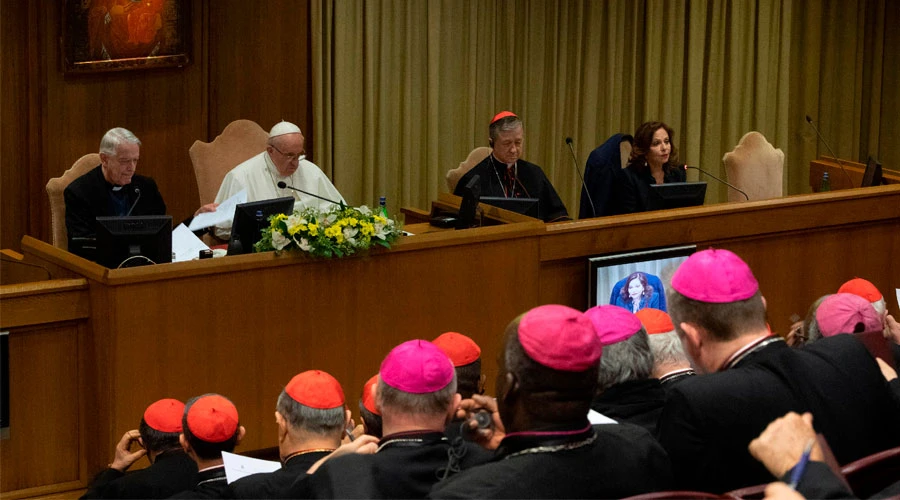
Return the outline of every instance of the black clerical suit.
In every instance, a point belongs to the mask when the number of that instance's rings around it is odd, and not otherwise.
[[[665,452],[644,428],[626,423],[591,426],[586,423],[567,433],[517,433],[508,435],[502,440],[493,460],[489,463],[472,468],[435,485],[430,494],[429,498],[616,498],[669,489],[672,482],[671,467]]]
[[[379,442],[378,451],[372,455],[351,454],[330,459],[313,474],[296,481],[285,493],[285,498],[424,498],[431,488],[445,473],[449,475],[457,468],[466,468],[473,465],[465,455],[459,463],[449,464],[450,441],[440,432],[408,432],[384,436]]]
[[[327,451],[312,451],[291,456],[280,469],[271,473],[260,473],[244,477],[228,485],[224,498],[245,498],[249,499],[262,498],[271,499],[282,498],[285,490],[296,480],[306,475],[306,471],[319,460],[331,453]]]
[[[150,178],[135,174],[130,183],[118,190],[104,178],[101,165],[97,167],[73,181],[64,191],[66,214],[65,218],[70,250],[78,251],[79,245],[73,244],[72,238],[96,237],[95,225],[97,216],[124,216],[133,207],[130,215],[166,215],[166,206],[154,180]]]
[[[644,427],[652,435],[656,434],[658,419],[664,405],[666,394],[658,379],[653,378],[641,380],[632,380],[616,384],[608,388],[601,394],[595,397],[591,404],[591,408],[601,414],[619,422],[626,422]]]
[[[189,489],[176,494],[169,498],[192,499],[219,499],[225,496],[228,485],[224,465],[211,467],[197,473],[197,483]]]
[[[466,173],[457,184],[454,194],[461,196],[462,190],[475,175],[479,175],[480,196],[504,197],[513,198],[538,198],[540,205],[540,210],[543,220],[548,222],[568,218],[568,212],[551,183],[539,166],[520,159],[516,162],[516,166],[509,170],[507,165],[489,156]]]
[[[166,451],[156,456],[155,461],[149,467],[131,472],[122,472],[115,469],[107,469],[98,475],[81,498],[86,499],[133,499],[152,498],[156,499],[167,498],[176,493],[192,487],[197,483],[197,465],[182,449]]]
[[[671,387],[659,424],[659,439],[671,458],[678,489],[707,491],[718,493],[771,481],[771,476],[761,464],[752,458],[747,449],[749,442],[760,434],[770,422],[791,411],[813,413],[815,430],[825,436],[838,462],[843,464],[900,444],[900,412],[876,363],[863,345],[850,335],[837,335],[808,345],[801,349],[791,349],[778,337],[769,337],[753,346],[722,372],[689,378]]]

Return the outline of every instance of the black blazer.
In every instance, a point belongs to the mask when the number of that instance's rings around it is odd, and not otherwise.
[[[792,349],[779,340],[750,354],[727,371],[688,378],[671,388],[659,422],[659,439],[670,455],[678,489],[721,492],[771,481],[773,477],[747,452],[748,443],[760,434],[770,422],[790,411],[813,413],[815,430],[825,436],[837,460],[844,464],[882,450],[900,445],[900,410],[874,360],[863,345],[851,335],[837,335],[811,344],[801,349]]]
[[[81,498],[86,499],[133,499],[152,498],[156,499],[167,498],[174,494],[194,486],[197,481],[197,464],[186,454],[180,450],[170,450],[158,456],[155,462],[145,469],[125,473],[112,469],[107,469],[98,475]]]

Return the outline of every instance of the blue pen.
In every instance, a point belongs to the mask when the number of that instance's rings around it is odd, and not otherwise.
[[[792,490],[795,490],[799,483],[807,467],[812,449],[816,441],[815,438],[809,440],[799,461],[792,471],[789,486]]]

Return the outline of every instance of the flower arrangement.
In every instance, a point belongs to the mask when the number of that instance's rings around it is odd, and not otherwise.
[[[280,214],[269,217],[269,226],[262,230],[262,238],[253,246],[256,252],[271,251],[298,250],[322,257],[345,257],[378,244],[389,249],[401,234],[401,227],[385,213],[375,213],[365,205],[357,208],[340,205],[326,211],[320,211],[314,208],[308,208],[296,211],[292,215]]]

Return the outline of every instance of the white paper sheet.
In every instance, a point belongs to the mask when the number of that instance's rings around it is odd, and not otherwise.
[[[247,195],[246,190],[242,190],[220,204],[216,211],[198,214],[191,222],[189,229],[193,231],[224,223],[231,223],[233,218],[236,205],[247,202]]]
[[[247,457],[222,451],[222,456],[226,473],[227,483],[231,483],[243,477],[258,473],[269,473],[281,469],[281,464],[277,462]]]
[[[200,250],[209,250],[209,247],[192,232],[182,223],[173,230],[172,237],[172,251],[174,255],[173,262],[179,262],[192,260],[199,257]]]
[[[589,420],[592,425],[609,424],[617,424],[618,422],[594,410],[589,410],[588,415]]]

